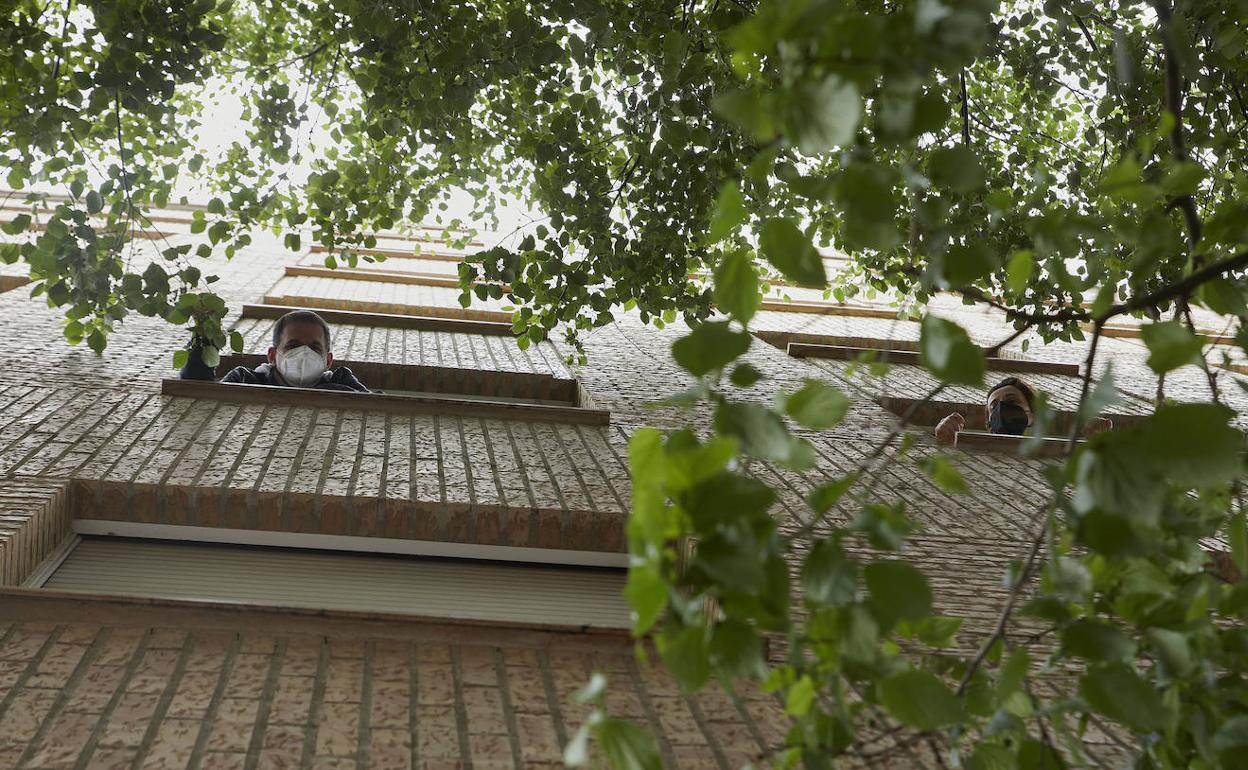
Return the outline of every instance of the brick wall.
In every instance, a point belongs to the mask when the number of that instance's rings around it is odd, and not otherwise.
[[[80,623],[20,622],[0,625],[0,756],[0,768],[266,768],[474,769],[562,767],[562,747],[588,714],[570,698],[594,670],[606,672],[612,685],[608,706],[614,714],[634,718],[656,730],[668,766],[718,770],[741,766],[779,739],[781,726],[771,700],[757,691],[745,691],[735,702],[718,691],[684,697],[661,672],[639,666],[626,643],[592,644],[553,639],[511,642],[459,632],[454,640],[430,631],[385,636],[271,633],[206,627],[103,626]]]
[[[359,326],[338,327],[333,352],[343,360],[452,369],[486,382],[509,373],[575,379],[591,403],[611,413],[611,425],[594,426],[271,404],[243,404],[161,395],[172,352],[187,336],[158,320],[127,317],[102,358],[62,342],[58,313],[19,290],[0,293],[0,496],[72,482],[77,513],[82,517],[616,551],[629,502],[627,439],[638,426],[672,427],[709,418],[708,408],[651,407],[651,401],[693,384],[667,354],[682,329],[645,327],[632,314],[584,336],[590,365],[570,370],[559,342],[542,342],[523,352],[503,336]],[[0,601],[0,747],[0,767],[455,767],[552,766],[583,714],[568,698],[595,667],[611,672],[615,713],[639,718],[659,730],[664,757],[672,766],[729,770],[776,743],[784,723],[772,702],[752,693],[743,710],[717,691],[687,699],[658,671],[639,668],[620,639],[473,642],[355,635],[305,622],[297,632],[255,633],[214,618],[174,628],[163,614],[62,617],[43,623]],[[896,464],[877,489],[888,500],[904,500],[919,529],[905,553],[932,575],[940,610],[967,618],[960,642],[969,646],[991,626],[1005,567],[1024,550],[1044,491],[1043,462],[1001,455],[953,454],[973,493],[945,494],[909,461]],[[899,367],[882,380],[845,361],[796,359],[757,339],[746,357],[768,377],[741,394],[765,402],[811,376],[839,384],[853,400],[848,420],[833,430],[807,433],[818,453],[818,468],[804,475],[760,465],[757,473],[779,490],[776,516],[790,529],[806,515],[803,496],[810,486],[853,469],[896,422],[876,401],[881,394],[918,395],[932,383],[914,367]],[[217,286],[233,309],[261,300],[315,302],[356,310],[426,310],[462,316],[457,289],[284,275],[287,264],[319,264],[324,255],[284,253],[277,239],[259,232],[254,246],[205,270],[222,275]],[[763,311],[756,328],[817,341],[822,335],[917,341],[915,321]],[[1137,339],[1103,340],[1103,366],[1112,362],[1127,407],[1141,412],[1157,388]],[[1010,333],[998,316],[939,297],[936,310],[964,324],[978,344],[994,345]],[[1084,343],[1043,346],[1033,337],[1026,353],[1017,340],[1007,352],[1038,360],[1078,363],[1085,355]],[[1204,375],[1191,366],[1166,378],[1169,397],[1204,400]],[[393,259],[364,269],[442,273],[451,262]],[[249,354],[266,350],[271,320],[241,319]],[[1074,384],[1067,377],[1036,378],[1063,406],[1072,403]],[[171,244],[197,242],[184,228],[171,224]],[[973,403],[983,392],[956,388],[948,397]],[[1248,397],[1231,387],[1224,395],[1243,413]],[[842,507],[830,519],[846,523],[858,512]],[[497,312],[503,303],[480,303],[473,311]]]

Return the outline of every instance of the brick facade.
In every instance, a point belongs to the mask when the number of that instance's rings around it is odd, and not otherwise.
[[[336,357],[373,366],[428,367],[450,382],[472,382],[484,393],[542,398],[574,381],[576,400],[610,412],[610,424],[592,425],[282,404],[250,404],[162,395],[160,383],[184,335],[161,321],[132,316],[123,323],[102,358],[62,342],[58,313],[18,289],[0,294],[0,488],[3,585],[17,585],[67,530],[70,517],[619,552],[628,506],[627,439],[640,426],[672,427],[709,417],[707,408],[648,407],[648,403],[692,384],[667,354],[680,329],[655,330],[631,316],[585,335],[589,366],[569,369],[562,346],[547,341],[524,350],[497,334],[345,324],[334,328]],[[0,596],[0,767],[451,768],[554,767],[585,712],[569,698],[594,669],[609,672],[613,713],[636,718],[656,730],[669,766],[729,770],[766,755],[782,739],[784,723],[776,703],[753,691],[735,701],[717,690],[687,698],[664,674],[636,663],[628,640],[619,637],[326,617],[258,610],[242,615],[189,606],[48,597],[18,590]],[[885,499],[904,499],[920,528],[906,554],[931,574],[940,611],[967,618],[959,643],[969,647],[990,627],[1001,598],[1000,577],[1034,529],[1044,462],[988,452],[953,454],[973,494],[950,496],[908,461],[897,465],[878,487]],[[507,319],[500,301],[460,308],[456,288],[286,274],[287,265],[321,265],[322,254],[293,255],[261,232],[252,247],[212,266],[251,355],[265,351],[272,319],[236,317],[245,303],[289,304],[454,318]],[[744,393],[763,402],[813,376],[842,386],[854,403],[847,421],[833,430],[807,433],[819,454],[819,468],[805,475],[763,466],[757,472],[779,490],[776,516],[788,527],[805,514],[804,494],[813,484],[852,469],[895,424],[896,416],[876,402],[882,394],[918,398],[934,383],[916,366],[898,366],[882,381],[848,361],[790,357],[780,348],[756,339],[746,358],[768,376]],[[771,340],[918,340],[918,323],[869,316],[763,311],[754,323]],[[1117,411],[1144,414],[1157,388],[1138,338],[1104,339],[1101,348],[1124,394]],[[938,297],[936,311],[959,320],[980,344],[994,345],[1010,333],[997,315]],[[358,270],[452,275],[453,262],[423,258],[359,264]],[[1039,345],[1024,352],[1016,340],[1007,356],[1079,364],[1084,344]],[[1167,377],[1167,396],[1203,401],[1204,375],[1190,366]],[[1060,408],[1072,408],[1079,383],[1069,376],[1035,376]],[[956,388],[940,397],[950,405],[982,401],[982,389]],[[171,221],[169,243],[195,243],[198,238]],[[1248,397],[1232,388],[1225,395],[1243,414]],[[837,510],[832,518],[847,523],[856,512]],[[412,248],[392,240],[378,248]]]

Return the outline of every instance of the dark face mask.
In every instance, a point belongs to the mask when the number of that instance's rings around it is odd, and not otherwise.
[[[995,434],[1022,435],[1028,427],[1028,416],[1025,410],[1016,404],[1001,402],[996,402],[989,416],[989,427],[991,432]]]

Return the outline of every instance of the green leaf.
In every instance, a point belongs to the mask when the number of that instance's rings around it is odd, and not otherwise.
[[[939,488],[948,493],[961,494],[969,494],[969,487],[961,474],[945,454],[934,454],[922,459],[919,463],[919,467],[928,475]]]
[[[708,321],[700,324],[688,334],[673,343],[672,354],[678,364],[695,376],[700,377],[714,370],[722,368],[744,353],[750,345],[752,337],[748,333],[732,329],[727,321]]]
[[[651,733],[631,722],[607,717],[594,730],[597,741],[605,757],[605,765],[615,770],[663,770],[657,746]]]
[[[931,614],[932,604],[932,593],[925,576],[914,566],[905,562],[890,560],[873,562],[864,568],[864,579],[871,596],[873,610],[885,628],[890,627],[898,620],[917,621]]]
[[[769,94],[763,93],[757,89],[743,89],[717,95],[713,101],[714,110],[728,120],[740,126],[756,138],[762,140],[770,139],[776,130],[771,117],[772,101]]]
[[[1014,751],[1002,745],[986,743],[979,743],[965,765],[966,770],[1016,770],[1017,765]]]
[[[972,342],[966,332],[956,323],[931,315],[923,317],[920,335],[920,350],[922,363],[941,381],[951,384],[982,385],[985,372],[985,362],[982,350]]]
[[[847,661],[867,665],[873,664],[879,658],[880,627],[877,620],[865,606],[855,603],[844,609],[840,615],[841,653]]]
[[[182,347],[181,349],[175,350],[173,354],[172,367],[176,369],[180,369],[186,365],[189,359],[189,351]]]
[[[0,230],[9,235],[18,235],[24,232],[29,226],[31,222],[31,216],[28,214],[18,214],[10,221],[0,224]]]
[[[656,641],[661,655],[667,668],[682,689],[687,692],[693,692],[701,688],[710,676],[710,665],[708,653],[708,630],[702,623],[681,627],[669,626]]]
[[[738,620],[727,620],[717,624],[713,629],[709,649],[710,658],[717,670],[734,678],[761,678],[766,672],[765,652],[762,638],[758,634],[749,624]]]
[[[748,323],[758,309],[762,301],[758,278],[748,252],[741,250],[734,250],[724,255],[716,269],[714,276],[714,298],[717,306],[723,311],[730,314],[744,325]]]
[[[721,187],[712,215],[708,235],[711,243],[716,243],[735,233],[746,220],[748,215],[742,195],[736,181],[731,179]]]
[[[723,403],[716,409],[715,428],[718,433],[738,439],[743,452],[756,458],[784,463],[792,466],[808,464],[805,454],[808,446],[790,434],[778,416],[766,407],[752,403]]]
[[[1064,770],[1067,766],[1058,751],[1046,743],[1032,739],[1021,740],[1018,751],[1017,770]]]
[[[95,214],[103,209],[104,203],[102,196],[96,190],[91,190],[86,195],[86,203],[88,214]]]
[[[719,471],[700,481],[684,495],[680,497],[680,502],[692,518],[695,525],[700,532],[713,531],[717,525],[727,522],[744,520],[757,523],[769,521],[768,511],[775,501],[777,495],[771,487],[752,477],[728,471]]]
[[[1025,647],[1019,647],[1014,649],[999,671],[996,687],[996,695],[998,702],[1004,701],[1014,693],[1020,690],[1028,673],[1030,664],[1030,656]]]
[[[785,713],[793,717],[802,717],[809,713],[814,701],[815,691],[815,684],[809,675],[804,675],[789,688],[786,697]]]
[[[931,647],[940,648],[950,647],[954,644],[956,635],[963,625],[963,618],[957,617],[932,615],[921,619],[912,624],[919,641]]]
[[[935,186],[950,190],[956,193],[969,193],[981,189],[986,181],[979,160],[978,153],[965,145],[959,144],[951,147],[942,147],[934,149],[929,157],[928,172]]]
[[[949,287],[959,287],[966,286],[987,275],[998,267],[997,261],[983,243],[974,242],[966,244],[953,245],[941,260],[942,269],[941,273],[942,285]]]
[[[93,328],[87,338],[88,345],[92,351],[98,354],[102,354],[107,345],[107,340],[102,331],[98,328]]]
[[[816,541],[810,550],[802,566],[801,579],[805,602],[815,605],[839,606],[852,602],[856,596],[857,576],[857,563],[847,556],[836,537]]]
[[[1245,299],[1245,289],[1240,283],[1223,278],[1214,278],[1201,286],[1199,290],[1201,301],[1211,310],[1219,314],[1241,316],[1248,315],[1248,304]]]
[[[951,689],[933,674],[920,670],[908,670],[887,678],[880,684],[881,702],[885,709],[900,722],[920,730],[932,730],[961,722],[965,717],[961,704]]]
[[[624,594],[632,610],[633,632],[634,636],[641,636],[653,627],[667,604],[667,584],[652,563],[632,563],[628,572]]]
[[[854,83],[833,74],[814,84],[805,84],[793,90],[786,123],[786,133],[802,152],[808,155],[817,155],[852,143],[861,117],[862,107],[857,87]]]
[[[1241,714],[1231,717],[1221,724],[1212,737],[1212,746],[1224,759],[1225,766],[1229,768],[1239,768],[1243,766],[1243,759],[1248,750],[1248,715]]]
[[[245,342],[242,334],[236,330],[230,332],[229,337],[232,351],[236,353],[242,353],[244,348]]]
[[[826,270],[822,258],[808,239],[790,219],[774,218],[764,222],[759,235],[760,249],[765,257],[787,279],[797,285],[810,288],[823,288],[827,282]]]
[[[758,382],[763,376],[762,372],[748,362],[741,362],[735,366],[730,376],[730,381],[738,387],[747,388]]]
[[[1145,635],[1151,645],[1164,665],[1169,675],[1173,677],[1181,677],[1187,675],[1193,669],[1193,662],[1187,634],[1177,631],[1158,627],[1145,630]]]
[[[1184,325],[1177,321],[1165,321],[1143,325],[1140,330],[1141,336],[1150,353],[1146,363],[1155,373],[1162,374],[1196,361],[1201,351],[1201,343]]]
[[[205,345],[201,350],[201,357],[204,364],[210,368],[214,368],[220,363],[219,351],[215,346]]]
[[[1139,447],[1164,475],[1185,486],[1206,487],[1230,481],[1242,471],[1241,454],[1244,447],[1244,434],[1227,424],[1235,413],[1226,406],[1208,403],[1188,403],[1184,404],[1165,404],[1140,426]]]
[[[811,509],[819,514],[824,513],[836,504],[858,479],[857,474],[850,474],[834,481],[821,484],[811,490],[807,495],[806,500]]]
[[[1233,514],[1228,525],[1226,536],[1231,552],[1231,556],[1234,563],[1241,575],[1248,575],[1248,522],[1245,511],[1241,509]]]
[[[1198,164],[1190,161],[1178,162],[1169,169],[1162,182],[1162,187],[1170,196],[1179,196],[1190,195],[1198,191],[1200,183],[1205,179],[1205,170]]]
[[[813,429],[827,429],[838,425],[847,414],[850,404],[848,397],[837,388],[825,384],[817,380],[807,379],[802,388],[787,397],[784,408],[787,414],[800,424]]]
[[[301,247],[301,238],[299,233],[292,233],[294,232],[285,234],[284,244],[287,249],[293,251],[299,251]]]
[[[1092,709],[1138,732],[1150,732],[1164,728],[1169,723],[1169,714],[1159,692],[1141,678],[1132,669],[1122,664],[1111,664],[1088,671],[1080,680],[1079,692]]]
[[[1085,618],[1074,622],[1062,632],[1062,647],[1065,654],[1094,661],[1128,661],[1134,658],[1136,650],[1135,642],[1124,632],[1110,624]]]

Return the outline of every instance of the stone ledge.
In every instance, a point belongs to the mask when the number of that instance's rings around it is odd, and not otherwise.
[[[296,407],[307,407],[414,414],[441,414],[536,422],[605,425],[610,424],[610,413],[605,410],[572,406],[556,406],[496,401],[456,399],[452,396],[443,397],[333,391],[323,389],[213,382],[198,380],[164,379],[161,388],[162,395],[243,403],[275,404]]]
[[[1040,457],[1055,457],[1064,455],[1068,445],[1068,439],[1056,437],[1038,437],[1003,435],[984,432],[963,430],[958,433],[954,446],[959,450],[984,451],[1022,455],[1025,445],[1031,442],[1031,456]],[[1075,443],[1082,444],[1082,440]]]
[[[510,332],[512,316],[510,312],[427,305],[418,305],[320,297],[267,294],[262,301],[269,305],[285,305],[293,308],[313,309],[319,312],[321,308],[348,311],[474,321],[481,321],[505,324]]]
[[[834,335],[805,332],[754,329],[751,334],[767,343],[782,350],[787,350],[788,346],[795,343],[864,348],[877,350],[918,351],[918,340],[883,339],[870,337]]]
[[[880,318],[898,320],[900,310],[859,305],[798,301],[788,301],[764,299],[761,303],[760,310],[765,311],[788,312],[854,317]]]
[[[625,553],[625,511],[564,510],[387,498],[292,492],[269,492],[250,489],[78,479],[71,484],[73,518],[138,523],[179,525],[275,532],[403,539],[490,546],[568,550],[603,553]]]
[[[1141,330],[1143,325],[1127,324],[1108,324],[1102,327],[1101,334],[1106,337],[1137,339],[1142,337]],[[1196,328],[1195,335],[1203,344],[1235,344],[1236,340],[1233,335],[1228,335],[1216,330],[1201,328]],[[1080,323],[1080,328],[1089,333],[1093,332],[1093,324]]]
[[[290,265],[285,268],[285,275],[293,277],[311,277],[423,286],[459,289],[460,285],[458,278],[454,276],[415,272],[401,272],[367,269],[335,268],[301,265]],[[477,281],[473,285],[492,285],[487,281]],[[510,290],[508,286],[502,285],[504,293]]]
[[[622,653],[633,645],[629,629],[554,625],[490,620],[450,619],[443,617],[359,611],[307,609],[247,602],[153,598],[67,592],[42,589],[0,588],[0,621],[36,621],[90,623],[113,626],[155,624],[163,627],[229,629],[275,633],[324,633],[332,629],[354,636],[364,630],[373,633],[389,629],[389,635],[445,642],[497,645],[501,644],[543,647],[562,640],[592,639],[617,640]]]
[[[527,398],[565,402],[569,406],[578,408],[579,387],[576,380],[557,378],[549,374],[412,365],[403,365],[372,361],[340,360],[336,358],[334,364],[349,367],[360,380],[373,390],[398,389],[437,392],[446,394],[485,397]],[[237,366],[255,367],[267,360],[266,356],[258,354],[231,354],[222,357],[216,373],[220,376]]]
[[[791,342],[787,347],[788,355],[799,358],[817,358],[841,360],[856,360],[865,355],[874,356],[874,360],[885,363],[917,365],[921,363],[921,355],[917,351],[864,347]],[[1069,376],[1079,376],[1080,365],[989,356],[984,359],[988,369],[998,371]]]
[[[6,292],[23,286],[31,283],[32,279],[27,275],[0,275],[0,293]]]
[[[312,302],[301,305],[288,305],[268,303],[260,304],[243,304],[240,318],[277,319],[289,312],[297,310],[311,310],[319,314],[329,323],[337,324],[449,332],[514,337],[511,322],[473,320],[460,318],[352,310],[318,307]]]
[[[976,403],[935,400],[921,403],[919,399],[888,396],[882,396],[876,399],[878,404],[898,417],[905,417],[913,407],[913,413],[908,416],[907,424],[922,427],[933,427],[942,419],[952,413],[960,413],[968,424],[981,426],[985,424],[984,403]],[[1075,413],[1067,411],[1056,411],[1051,429],[1057,432],[1059,439],[1069,431]],[[1115,429],[1129,427],[1145,419],[1148,415],[1135,415],[1111,413],[1102,416],[1110,419]]]

